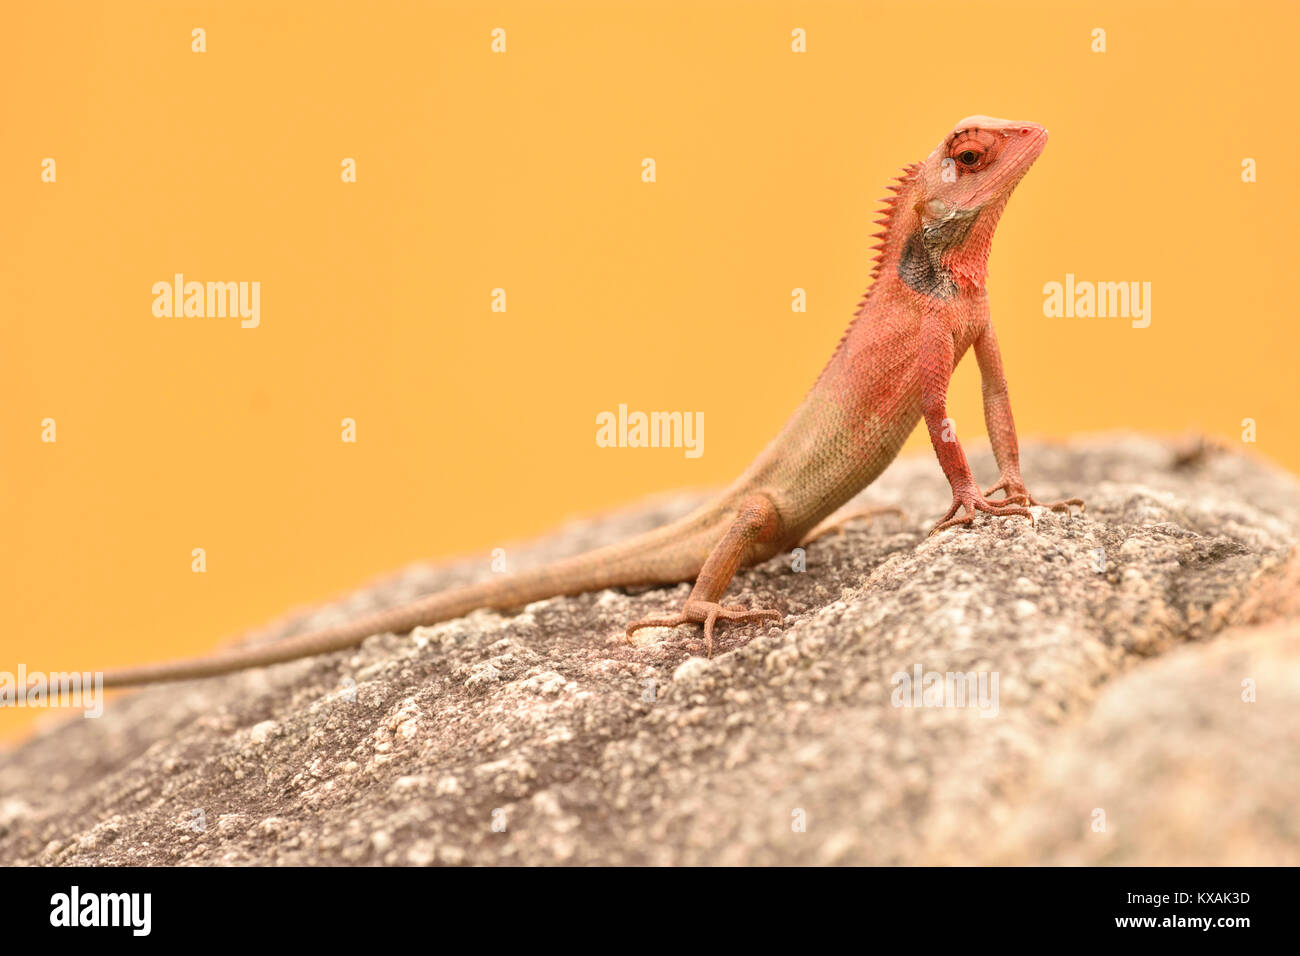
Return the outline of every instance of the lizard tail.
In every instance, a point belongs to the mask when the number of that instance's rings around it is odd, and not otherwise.
[[[271,644],[234,648],[199,659],[157,663],[104,673],[103,687],[120,687],[209,677],[349,648],[378,633],[399,633],[459,617],[479,608],[509,609],[542,599],[611,587],[674,582],[690,578],[691,569],[656,563],[634,547],[634,541],[581,555],[532,570],[434,594],[404,605],[366,615],[342,624],[295,636]]]

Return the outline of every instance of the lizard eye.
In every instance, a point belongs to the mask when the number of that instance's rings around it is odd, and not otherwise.
[[[958,134],[950,144],[948,156],[966,172],[978,172],[987,166],[992,159],[993,154],[990,150],[990,145],[982,140],[982,133],[967,130]]]

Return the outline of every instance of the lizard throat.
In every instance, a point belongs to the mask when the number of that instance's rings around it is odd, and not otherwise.
[[[922,224],[908,235],[902,248],[897,267],[898,275],[907,286],[920,294],[942,299],[956,297],[964,280],[972,278],[968,263],[963,262],[959,265],[955,260],[964,260],[963,250],[978,220],[983,206],[967,210],[956,210],[936,220]]]

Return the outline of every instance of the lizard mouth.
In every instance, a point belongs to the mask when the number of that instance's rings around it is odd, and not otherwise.
[[[1004,166],[1005,172],[996,175],[983,185],[972,199],[974,205],[982,205],[999,196],[1005,195],[1015,188],[1044,149],[1048,138],[1048,131],[1044,128],[1026,124],[1018,130],[1004,132],[1008,139],[1003,148],[1003,158],[1008,161]]]

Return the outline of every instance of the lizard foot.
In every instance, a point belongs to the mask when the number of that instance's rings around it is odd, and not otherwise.
[[[974,487],[965,492],[955,493],[951,507],[928,534],[933,535],[950,527],[972,523],[977,510],[996,516],[1023,516],[1030,518],[1031,524],[1035,524],[1035,520],[1031,512],[1025,507],[1010,502],[1009,498],[991,502]],[[960,516],[955,516],[963,507],[966,513]]]
[[[631,623],[626,630],[626,640],[630,645],[632,632],[647,627],[673,627],[688,623],[703,623],[706,647],[706,655],[711,658],[713,646],[713,628],[718,620],[749,623],[770,619],[778,622],[783,619],[782,613],[774,610],[753,610],[737,605],[723,605],[712,602],[687,599],[680,614],[670,618],[651,618]]]
[[[1086,509],[1083,499],[1075,497],[1050,503],[1040,502],[1029,493],[1021,479],[1013,476],[1003,478],[994,486],[983,493],[986,498],[1001,490],[1005,496],[993,503],[1000,505],[1014,504],[1045,507],[1053,511],[1059,511],[1069,514],[1071,506],[1078,506],[1081,512]]]

